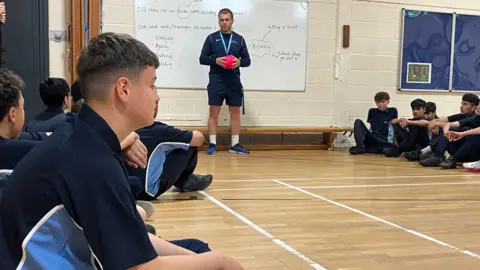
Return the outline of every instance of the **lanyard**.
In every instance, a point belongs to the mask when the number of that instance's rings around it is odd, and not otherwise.
[[[230,35],[229,41],[228,43],[228,47],[227,47],[222,33],[220,32],[219,32],[223,45],[224,48],[227,55],[228,55],[228,54],[230,50],[233,34],[232,32]]]

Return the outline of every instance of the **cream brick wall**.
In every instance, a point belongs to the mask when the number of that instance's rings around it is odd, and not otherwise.
[[[391,106],[396,106],[402,116],[411,116],[409,104],[411,100],[419,97],[437,103],[437,113],[443,116],[459,112],[459,106],[462,94],[449,94],[397,91],[398,81],[401,29],[401,9],[406,8],[448,12],[456,11],[466,14],[480,14],[480,1],[472,0],[417,0],[341,0],[351,2],[350,10],[340,10],[340,12],[348,12],[352,15],[349,21],[340,24],[351,24],[351,47],[347,50],[342,50],[343,60],[348,59],[348,63],[341,63],[349,65],[348,71],[342,74],[343,78],[348,80],[348,105],[341,109],[346,111],[348,123],[352,124],[354,119],[366,117],[367,108],[374,106],[373,101],[373,95],[379,91],[386,91],[390,93],[391,99]],[[335,115],[343,112],[334,111]]]
[[[379,91],[388,91],[391,96],[391,105],[398,108],[402,116],[410,116],[409,102],[413,99],[419,97],[436,102],[440,116],[457,112],[461,94],[434,94],[403,92],[397,92],[400,43],[401,8],[415,8],[436,11],[455,11],[470,14],[480,13],[480,1],[476,0],[328,0],[311,0],[309,22],[307,91],[303,93],[279,92],[246,92],[247,115],[242,117],[243,125],[291,125],[343,126],[352,124],[355,118],[365,118],[368,108],[373,106],[373,95]],[[161,101],[159,119],[177,125],[206,125],[208,111],[206,91],[160,89]],[[104,31],[124,32],[134,34],[133,0],[104,0]],[[67,76],[65,60],[65,44],[50,42],[50,72],[52,76]],[[65,0],[49,0],[50,8],[50,28],[63,29],[65,22]],[[341,48],[341,30],[342,25],[351,25],[351,37],[350,48],[346,49]],[[338,51],[340,61],[338,78],[334,78],[334,68],[335,56]],[[228,125],[228,114],[225,109],[221,114],[220,125]]]

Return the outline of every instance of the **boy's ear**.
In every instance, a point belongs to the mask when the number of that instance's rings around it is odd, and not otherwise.
[[[8,117],[8,121],[11,122],[15,122],[15,115],[16,111],[14,107],[12,107],[14,106],[10,107],[6,117]]]

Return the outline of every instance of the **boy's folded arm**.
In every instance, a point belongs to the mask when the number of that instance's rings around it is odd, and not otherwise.
[[[397,124],[401,121],[400,120],[399,118],[396,118],[391,120],[392,124]]]
[[[418,126],[427,127],[430,123],[430,121],[422,119],[423,120],[407,120],[407,123],[410,125],[414,125]]]

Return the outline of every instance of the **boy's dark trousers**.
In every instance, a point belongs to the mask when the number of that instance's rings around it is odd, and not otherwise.
[[[428,131],[428,127],[423,127],[412,125],[408,125],[407,128],[403,128],[398,124],[393,125],[394,131],[394,135],[399,149],[399,153],[413,151],[419,148],[421,149],[429,145]]]
[[[160,177],[160,186],[158,191],[154,198],[148,195],[144,192],[141,192],[138,197],[138,199],[143,200],[152,200],[156,198],[167,191],[173,186],[180,188],[186,183],[195,170],[197,164],[198,158],[198,151],[196,147],[190,147],[188,150],[178,149],[171,152],[167,157],[163,165],[163,169],[162,173]]]
[[[448,143],[447,151],[452,155],[455,161],[460,162],[472,162],[480,160],[480,135],[474,135],[470,136],[467,136],[460,140],[455,142]]]
[[[392,147],[393,146],[388,140],[377,134],[370,132],[362,120],[358,119],[354,123],[354,136],[357,147],[364,147],[367,153],[383,154],[383,149]]]

